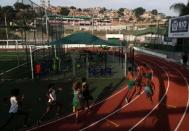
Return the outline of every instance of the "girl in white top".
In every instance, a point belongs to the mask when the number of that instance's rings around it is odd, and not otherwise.
[[[9,113],[16,113],[18,110],[18,103],[15,96],[11,96],[10,99],[11,107],[10,105]]]
[[[17,88],[11,90],[10,105],[11,103],[9,111],[9,117],[7,121],[0,127],[0,129],[2,129],[8,125],[16,115],[23,115],[25,117],[24,120],[24,127],[28,126],[27,125],[28,116],[28,112],[23,111],[20,106],[20,105],[22,102],[24,97],[22,96],[23,97],[18,96],[20,95],[20,90]]]
[[[56,93],[54,89],[53,90],[54,84],[49,84],[48,88],[48,92],[47,95],[48,99],[46,111],[42,116],[39,121],[40,124],[41,120],[43,120],[48,113],[52,110],[52,108],[56,107]]]
[[[50,88],[48,94],[48,101],[49,103],[56,102],[56,93],[54,89],[52,88]]]

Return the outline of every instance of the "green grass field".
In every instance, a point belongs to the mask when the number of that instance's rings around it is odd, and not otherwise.
[[[25,52],[10,52],[0,51],[0,73],[4,72],[10,69],[20,65],[26,62],[26,56]]]

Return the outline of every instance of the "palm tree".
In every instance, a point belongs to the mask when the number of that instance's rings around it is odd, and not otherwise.
[[[188,1],[186,4],[182,3],[176,3],[170,6],[170,9],[173,9],[174,11],[178,12],[180,16],[188,15],[189,13],[189,0]],[[189,39],[187,38],[178,38],[177,41],[177,45],[181,45],[179,46],[181,47],[183,51],[187,51],[188,48],[186,48],[188,43],[187,42]]]
[[[176,3],[170,6],[170,9],[173,9],[174,11],[178,12],[180,16],[181,16],[189,14],[189,0],[187,4],[181,3]]]

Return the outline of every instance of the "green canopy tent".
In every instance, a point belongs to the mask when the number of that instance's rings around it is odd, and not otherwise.
[[[54,45],[62,45],[77,44],[95,45],[100,45],[101,47],[106,46],[118,46],[117,44],[104,40],[98,37],[87,32],[77,32],[75,33],[74,33],[63,38],[52,42],[49,44]],[[73,69],[73,74],[75,74],[75,69]]]
[[[75,33],[74,33],[63,38],[52,42],[49,44],[56,45],[71,44],[83,44],[92,45],[90,44],[95,45],[111,45],[111,43],[98,37],[87,32],[77,32]]]
[[[49,44],[57,46],[58,45],[62,45],[77,44],[95,45],[108,45],[112,44],[107,41],[102,39],[101,39],[98,37],[87,32],[78,32],[74,33],[63,38],[52,42]],[[73,53],[72,57],[73,65],[75,65],[75,60],[74,56],[75,57]],[[75,77],[75,66],[73,66],[73,74]],[[88,74],[88,71],[87,69],[87,73]],[[88,61],[87,59],[86,61]],[[87,77],[89,76],[87,75]]]

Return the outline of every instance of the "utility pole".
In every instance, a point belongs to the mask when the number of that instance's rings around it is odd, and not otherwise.
[[[47,36],[49,34],[48,29],[48,22],[47,9],[45,5],[45,11],[46,23],[46,30]]]
[[[7,41],[7,48],[9,44],[8,39],[9,39],[8,34],[7,23],[6,14],[4,14],[5,20],[6,33]]]
[[[92,36],[94,32],[94,13],[92,15]],[[93,7],[93,12],[94,12],[94,8]]]

